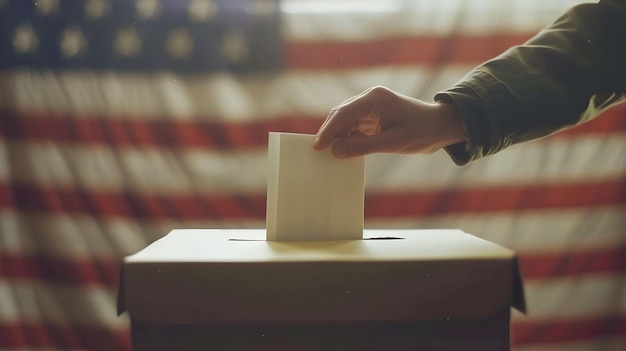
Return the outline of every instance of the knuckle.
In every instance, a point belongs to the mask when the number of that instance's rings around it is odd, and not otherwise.
[[[390,89],[386,87],[382,86],[374,86],[368,93],[370,101],[378,103],[384,103],[392,101],[397,97],[396,93]]]
[[[379,95],[386,96],[391,95],[393,94],[391,90],[388,88],[383,86],[377,85],[379,86],[375,86],[370,89],[369,93],[375,95]]]

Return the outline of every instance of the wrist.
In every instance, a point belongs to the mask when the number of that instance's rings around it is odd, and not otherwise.
[[[437,116],[441,123],[440,124],[439,142],[442,148],[443,147],[467,141],[466,140],[466,133],[461,115],[457,108],[453,104],[445,102],[436,102]]]

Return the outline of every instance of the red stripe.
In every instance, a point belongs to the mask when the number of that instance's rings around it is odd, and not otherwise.
[[[529,346],[534,344],[541,345],[554,344],[559,343],[596,340],[608,337],[626,336],[626,316],[602,316],[604,317],[578,319],[556,320],[550,320],[540,321],[534,320],[526,322],[523,319],[517,320],[512,324],[512,344],[515,346]]]
[[[196,196],[192,194],[163,196],[148,194],[109,192],[92,190],[74,189],[41,188],[36,186],[19,184],[9,186],[0,184],[0,207],[10,207],[17,211],[59,213],[85,213],[97,216],[125,217],[134,219],[143,218],[182,220],[225,219],[259,219],[264,218],[265,210],[265,196],[244,194],[228,196]]]
[[[65,259],[50,257],[46,257],[42,255],[32,256],[25,255],[7,254],[3,253],[2,257],[0,257],[0,277],[11,277],[23,279],[31,279],[50,283],[56,285],[69,285],[80,284],[84,286],[101,286],[116,287],[119,282],[119,275],[120,265],[122,261],[121,257],[117,260],[111,260],[83,259],[77,258]]]
[[[141,194],[97,191],[93,190],[46,188],[22,184],[0,184],[0,207],[10,207],[18,211],[62,213],[84,213],[100,216],[180,220],[265,219],[265,194],[204,195],[184,194],[155,195],[150,193]],[[455,188],[418,192],[386,193],[370,193],[365,196],[365,219],[412,218],[454,213],[515,212],[534,209],[585,207],[619,205],[626,203],[626,180],[607,180],[595,182],[519,187]]]
[[[482,188],[454,188],[414,193],[389,193],[371,194],[366,197],[365,214],[367,218],[392,218],[429,216],[450,213],[515,212],[534,209],[581,207],[590,207],[608,205],[614,205],[626,203],[626,180],[606,180],[608,181],[536,186],[528,186],[512,187],[506,186]]]
[[[567,129],[553,135],[551,138],[557,137],[560,138],[565,137],[565,138],[583,135],[608,134],[618,132],[626,131],[626,104],[620,104],[604,112],[599,116],[589,122],[581,124],[573,128]]]
[[[208,149],[257,148],[266,148],[268,141],[268,131],[284,131],[300,133],[316,133],[323,119],[286,117],[267,122],[235,123],[216,123],[200,118],[196,121],[177,121],[162,119],[150,119],[146,118],[124,119],[81,115],[53,116],[43,113],[20,113],[4,112],[0,121],[0,134],[11,140],[38,140],[87,144],[105,144],[117,147],[136,146],[185,147]]]
[[[33,256],[13,254],[3,254],[0,263],[0,277],[9,277],[42,281],[57,285],[71,285],[116,287],[118,283],[121,259],[91,260],[70,257],[63,259],[57,257]],[[542,254],[523,254],[519,256],[521,269],[525,282],[560,277],[570,277],[585,274],[618,274],[626,271],[625,261],[626,253],[626,246],[619,246],[614,248],[602,249],[592,249],[581,252],[558,252]]]
[[[376,40],[343,42],[333,41],[302,41],[285,43],[285,58],[289,69],[324,70],[361,68],[366,66],[387,65],[413,65],[417,64],[433,66],[441,66],[452,63],[457,64],[477,64],[497,56],[512,46],[522,44],[532,36],[528,34],[498,34],[478,36],[466,36],[456,34],[452,36],[422,36],[400,37]]]
[[[623,246],[619,246],[605,249],[587,249],[583,251],[571,251],[540,253],[522,253],[518,252],[518,258],[522,274],[525,279],[530,279],[534,280],[543,279],[551,279],[555,277],[577,276],[581,274],[602,273],[622,273],[626,272],[626,242]]]
[[[110,351],[114,350],[119,351],[130,350],[130,333],[127,329],[119,330],[109,329],[102,327],[93,327],[79,326],[75,325],[66,327],[61,327],[39,323],[35,323],[11,324],[5,323],[0,325],[0,348],[46,348],[69,349],[82,349],[94,351]]]
[[[11,140],[36,140],[88,144],[104,144],[118,147],[135,146],[157,146],[165,148],[182,147],[209,149],[255,148],[266,148],[269,131],[282,131],[315,134],[322,122],[322,118],[301,117],[285,117],[266,122],[262,121],[249,123],[217,123],[199,119],[195,122],[160,119],[137,118],[133,119],[121,119],[80,115],[55,116],[39,113],[12,113],[5,110],[0,121],[0,135]],[[569,137],[581,135],[601,135],[626,132],[626,106],[609,110],[599,117],[585,124],[558,134],[559,137]]]

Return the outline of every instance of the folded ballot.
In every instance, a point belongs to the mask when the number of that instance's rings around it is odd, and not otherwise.
[[[271,241],[336,240],[346,240],[361,239],[363,235],[364,189],[364,157],[341,159],[336,158],[329,149],[317,151],[312,148],[316,135],[271,132],[269,136],[266,226],[266,239]]]

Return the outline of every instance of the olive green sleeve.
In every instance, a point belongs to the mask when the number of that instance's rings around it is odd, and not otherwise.
[[[449,146],[445,149],[457,165],[463,165],[475,160],[495,153],[511,145],[539,138],[586,121],[598,115],[601,111],[626,99],[626,0],[614,0],[576,6],[524,44],[510,49],[501,55],[479,66],[454,86],[435,95],[435,100],[454,104],[462,116],[467,138],[466,142]]]

